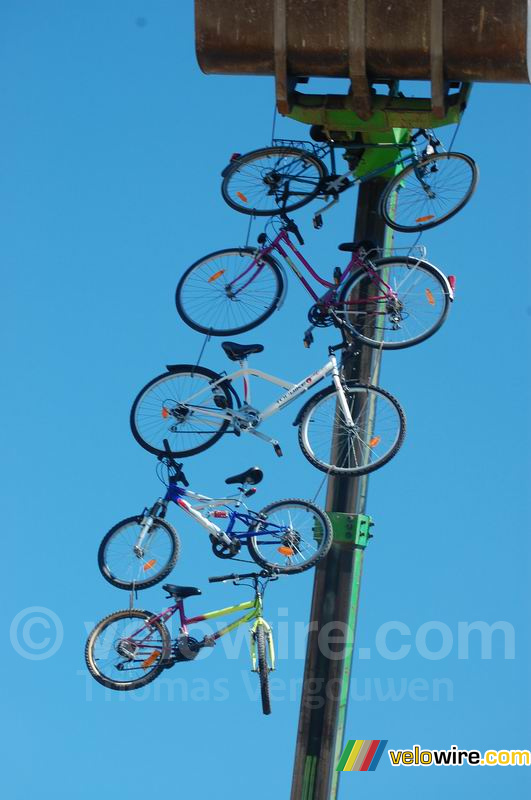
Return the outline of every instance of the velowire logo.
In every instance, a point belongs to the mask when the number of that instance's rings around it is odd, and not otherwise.
[[[375,771],[382,755],[385,750],[388,740],[349,740],[339,761],[336,771]]]

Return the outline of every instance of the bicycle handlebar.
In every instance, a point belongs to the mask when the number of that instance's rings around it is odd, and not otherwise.
[[[168,440],[163,438],[163,443],[166,454],[165,456],[159,456],[158,460],[162,462],[166,461],[168,468],[173,470],[174,474],[169,477],[175,482],[181,482],[186,487],[190,486],[182,468],[182,463],[177,463],[173,457],[170,448]]]
[[[259,573],[255,572],[243,574],[237,574],[235,573],[223,576],[216,576],[208,578],[209,583],[223,582],[228,581],[238,580],[250,578],[269,578],[274,577],[272,572],[265,570],[261,570]]]
[[[294,234],[301,246],[305,244],[304,240],[296,223],[286,215],[282,213],[280,216],[283,221],[286,230]]]

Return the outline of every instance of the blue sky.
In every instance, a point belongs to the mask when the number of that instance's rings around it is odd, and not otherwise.
[[[4,384],[2,395],[4,524],[9,545],[4,583],[3,751],[7,756],[4,784],[9,797],[108,798],[121,791],[135,798],[177,788],[202,798],[215,787],[220,796],[287,797],[290,785],[312,574],[277,582],[266,594],[266,613],[281,648],[270,718],[261,716],[245,647],[236,639],[165,675],[168,681],[129,695],[108,693],[88,677],[82,657],[86,634],[96,620],[127,605],[128,597],[102,581],[96,566],[97,547],[105,532],[121,518],[137,513],[159,493],[153,458],[135,444],[128,427],[129,408],[137,391],[167,363],[196,360],[203,341],[176,316],[172,295],[182,270],[209,251],[244,243],[248,221],[225,206],[220,197],[220,172],[232,152],[253,149],[269,142],[273,104],[273,80],[204,76],[196,66],[191,3],[7,2],[0,9],[0,74],[2,114],[0,185],[0,223],[2,228]],[[454,147],[475,157],[481,169],[478,191],[462,214],[424,237],[429,260],[457,278],[457,298],[444,328],[425,345],[384,356],[381,383],[400,399],[408,418],[408,438],[394,461],[370,477],[367,511],[375,518],[374,537],[366,553],[356,650],[371,657],[356,658],[346,729],[347,738],[387,738],[391,747],[530,748],[529,631],[529,351],[530,337],[528,164],[529,108],[527,87],[477,85]],[[323,477],[299,454],[291,409],[267,425],[281,441],[286,456],[279,461],[267,445],[248,439],[223,441],[185,466],[194,489],[218,494],[226,476],[257,463],[265,472],[255,505],[286,497],[313,497]],[[372,776],[344,775],[339,797],[355,797],[361,780],[366,797],[456,796],[525,797],[523,768],[392,769],[386,757]],[[332,335],[324,330],[308,352],[301,344],[309,304],[302,288],[291,281],[285,306],[262,327],[239,340],[266,344],[255,365],[295,380],[322,364]],[[204,534],[172,510],[169,516],[181,535],[182,556],[172,576],[174,582],[202,586],[205,595],[187,602],[190,615],[248,598],[246,588],[207,585],[207,576],[224,572],[226,563],[213,558]],[[329,216],[322,232],[311,231],[305,211],[297,216],[307,240],[306,253],[325,275],[342,260],[335,245],[350,238],[355,197],[351,192]],[[471,634],[468,658],[459,639],[459,624],[504,623],[493,635],[491,658],[482,658],[479,633]],[[219,371],[229,364],[215,339],[205,350],[203,364]],[[154,611],[162,607],[164,593],[155,586],[137,604]],[[304,138],[304,129],[281,120],[277,132]],[[412,645],[403,658],[392,658],[381,643],[388,624],[387,650]]]

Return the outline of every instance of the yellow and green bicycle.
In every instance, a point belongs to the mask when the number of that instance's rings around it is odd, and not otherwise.
[[[243,624],[251,622],[250,635],[251,670],[259,675],[263,714],[271,714],[269,686],[269,672],[275,668],[275,655],[271,627],[262,615],[264,590],[270,581],[278,579],[278,574],[263,570],[259,572],[236,574],[208,578],[211,583],[233,581],[235,585],[250,585],[254,590],[254,599],[232,606],[187,618],[184,609],[184,599],[190,596],[201,594],[201,590],[195,587],[166,584],[162,587],[173,601],[170,606],[158,614],[143,610],[132,609],[115,612],[99,622],[88,637],[85,650],[86,663],[91,674],[102,686],[121,691],[134,690],[151,682],[164,670],[179,662],[192,661],[204,647],[213,647],[218,639]],[[246,612],[233,622],[199,640],[190,635],[188,626],[241,611]],[[165,623],[178,611],[180,619],[179,634],[173,641]]]

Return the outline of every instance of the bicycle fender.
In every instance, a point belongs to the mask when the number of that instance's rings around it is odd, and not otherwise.
[[[325,388],[312,395],[301,408],[298,413],[293,423],[292,423],[294,427],[299,425],[306,410],[309,404],[313,402],[316,399],[320,399],[327,395],[335,392],[335,388],[333,385]]]
[[[448,295],[451,301],[455,300],[454,299],[454,292],[446,274],[435,265],[430,262],[426,261],[423,259],[421,260],[425,263],[429,264],[432,269],[438,274],[445,285]]]
[[[235,399],[237,404],[237,408],[240,408],[242,404],[239,396],[231,382],[224,381],[219,385],[222,385],[229,390]],[[167,364],[166,368],[170,373],[179,371],[183,366],[193,371],[194,369],[194,365],[173,364],[175,365]],[[223,376],[211,370],[201,366],[202,371],[209,373],[212,381],[220,380]]]

